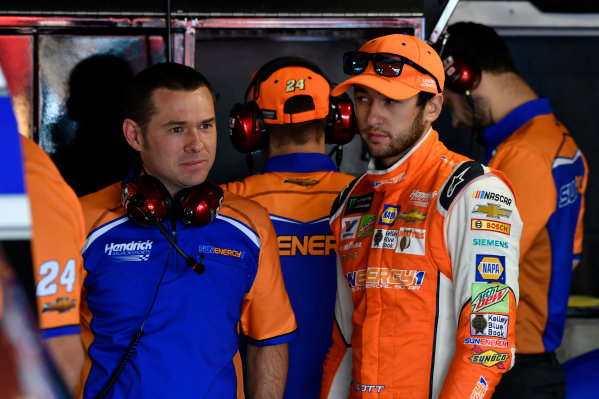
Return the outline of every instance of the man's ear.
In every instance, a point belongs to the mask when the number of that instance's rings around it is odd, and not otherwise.
[[[131,147],[137,151],[141,151],[143,147],[143,137],[141,129],[137,123],[131,119],[127,118],[123,121],[123,130],[125,138],[128,143]]]
[[[427,102],[426,106],[426,110],[424,120],[431,123],[435,121],[439,116],[442,110],[443,104],[443,93],[438,93],[431,99]]]

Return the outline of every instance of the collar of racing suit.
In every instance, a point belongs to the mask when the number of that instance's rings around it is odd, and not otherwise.
[[[365,177],[372,185],[375,191],[384,191],[403,187],[401,183],[405,180],[409,173],[421,173],[423,169],[427,168],[426,164],[437,158],[435,153],[438,148],[435,144],[439,142],[438,133],[434,130],[431,127],[421,140],[403,157],[389,168],[384,170],[376,169],[374,165],[374,159],[371,159]],[[438,157],[442,157],[441,152]]]
[[[482,134],[485,148],[485,164],[487,164],[493,156],[498,145],[517,130],[536,116],[550,114],[553,112],[550,106],[548,98],[540,98],[535,100],[525,103],[516,108],[509,113],[502,119],[493,125],[485,128]]]
[[[274,172],[290,172],[303,173],[321,171],[338,171],[337,167],[330,157],[325,154],[317,153],[292,153],[268,158],[265,162],[263,169],[263,173]]]

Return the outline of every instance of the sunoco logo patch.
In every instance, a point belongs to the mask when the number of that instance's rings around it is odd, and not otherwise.
[[[476,344],[473,349],[475,353],[470,359],[471,363],[483,365],[487,367],[491,367],[495,366],[499,369],[505,369],[505,365],[502,363],[509,359],[509,353],[500,353],[493,350],[488,350],[484,351],[479,347]]]

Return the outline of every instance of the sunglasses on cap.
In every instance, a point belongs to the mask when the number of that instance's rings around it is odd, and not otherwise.
[[[366,70],[369,61],[372,60],[374,69],[378,75],[388,77],[397,77],[401,75],[404,65],[407,64],[416,70],[433,78],[436,84],[438,92],[442,92],[437,78],[431,73],[424,68],[404,56],[388,53],[369,53],[358,51],[352,51],[344,54],[343,59],[343,69],[346,74],[351,75],[358,75],[362,73]]]

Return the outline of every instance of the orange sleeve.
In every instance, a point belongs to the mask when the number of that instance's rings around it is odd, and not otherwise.
[[[507,340],[488,338],[479,344],[474,344],[472,350],[463,344],[467,338],[471,337],[469,333],[474,323],[470,318],[480,316],[470,312],[468,308],[472,305],[470,301],[461,314],[456,341],[456,352],[453,358],[440,395],[439,399],[462,398],[491,398],[495,388],[499,382],[503,373],[509,370],[513,364],[515,352],[516,299],[514,293],[510,290],[507,298],[509,311],[507,314],[499,313],[490,313],[499,317],[508,317],[507,327]],[[509,346],[505,348],[497,348],[498,342],[504,342]],[[476,362],[476,368],[471,366]]]
[[[249,226],[258,233],[260,244],[259,262],[255,278],[251,288],[243,301],[240,324],[242,332],[252,340],[254,345],[274,345],[286,342],[292,339],[297,329],[295,317],[285,287],[282,275],[278,252],[278,247],[276,235],[266,209],[256,203],[225,192],[225,203],[230,204],[223,208],[223,214],[233,208],[241,215],[245,215],[240,220],[246,219]],[[236,202],[232,201],[230,197],[237,197]]]
[[[551,173],[552,165],[546,160],[534,153],[522,148],[512,148],[501,151],[496,157],[492,159],[488,166],[501,170],[513,185],[520,215],[524,224],[520,244],[520,260],[528,252],[537,236],[545,227],[556,206],[557,193]]]
[[[32,216],[32,256],[40,327],[45,337],[79,333],[79,311],[82,283],[84,276],[81,252],[85,238],[83,216],[80,204],[74,192],[66,183],[46,153],[32,141],[23,137],[22,141],[25,163],[26,187],[29,196]]]

